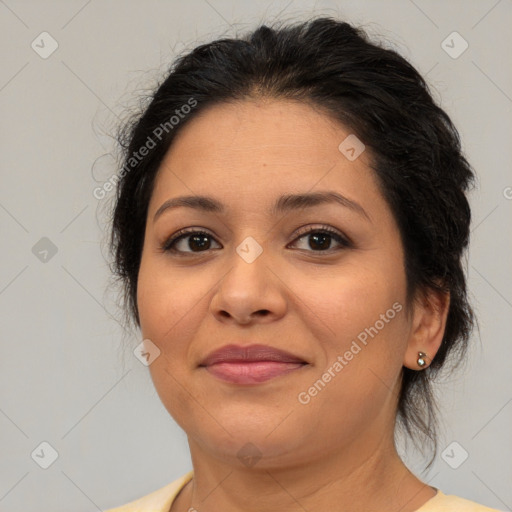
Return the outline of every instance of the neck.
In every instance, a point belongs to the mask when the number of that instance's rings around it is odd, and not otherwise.
[[[291,466],[276,468],[265,464],[262,459],[253,468],[240,468],[240,464],[229,464],[205,455],[194,442],[189,440],[194,469],[194,478],[177,497],[170,512],[184,512],[190,509],[200,512],[219,510],[226,512],[263,512],[272,509],[290,512],[300,510],[327,510],[335,508],[339,512],[379,510],[396,510],[402,512],[413,512],[435,495],[435,490],[422,482],[411,473],[398,456],[392,439],[381,439],[374,443],[355,441],[350,446],[319,455],[315,458],[305,457],[303,464],[298,463]]]

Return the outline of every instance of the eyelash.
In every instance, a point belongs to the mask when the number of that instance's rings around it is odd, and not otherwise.
[[[213,249],[208,249],[204,251],[177,251],[173,246],[180,240],[192,235],[203,235],[214,238],[210,233],[201,230],[187,229],[182,229],[173,235],[162,244],[161,249],[164,252],[169,252],[181,255],[188,254],[199,254],[203,252],[207,252]],[[299,233],[295,239],[294,242],[310,234],[328,234],[337,242],[342,246],[338,250],[342,248],[350,248],[354,246],[351,241],[336,230],[328,226],[322,226],[320,227],[310,228]],[[326,250],[310,250],[306,252],[321,253],[326,253],[331,254],[334,249],[328,249]]]

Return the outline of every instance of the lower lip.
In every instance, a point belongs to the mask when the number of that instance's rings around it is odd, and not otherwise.
[[[306,365],[299,363],[291,363],[268,361],[256,362],[218,363],[206,367],[206,370],[215,376],[225,381],[240,384],[252,384],[264,382],[273,378],[287,374],[301,368]]]

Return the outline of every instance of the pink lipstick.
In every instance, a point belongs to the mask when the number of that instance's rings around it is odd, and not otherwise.
[[[284,375],[301,368],[308,363],[299,357],[285,351],[268,346],[262,345],[239,346],[235,345],[226,345],[208,355],[199,365],[218,378],[225,381],[238,384],[254,384],[261,383],[276,377]]]

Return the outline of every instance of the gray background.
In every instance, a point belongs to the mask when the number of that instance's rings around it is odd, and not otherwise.
[[[176,53],[222,35],[232,35],[278,15],[291,21],[316,14],[334,15],[365,26],[373,36],[386,38],[426,76],[437,97],[459,127],[466,153],[479,175],[479,188],[471,196],[474,218],[471,249],[468,260],[469,286],[480,321],[480,336],[475,332],[467,370],[447,377],[439,392],[444,419],[439,454],[431,470],[421,476],[432,485],[503,510],[512,510],[512,447],[511,324],[512,290],[509,264],[512,245],[510,218],[512,203],[511,145],[512,73],[509,59],[512,52],[512,4],[511,0],[453,1],[244,1],[227,0],[153,1],[0,1],[1,44],[0,99],[2,133],[0,139],[1,170],[0,213],[1,242],[0,295],[2,357],[0,361],[0,511],[93,511],[119,505],[159,488],[191,469],[186,438],[160,403],[147,370],[132,353],[140,337],[126,335],[116,321],[115,295],[108,291],[109,271],[104,256],[104,221],[111,197],[98,201],[91,191],[114,172],[111,159],[112,141],[108,136],[144,87],[151,86]],[[442,42],[456,30],[470,46],[455,59],[443,49]],[[51,44],[37,36],[45,30],[58,42],[58,49],[44,60],[32,47],[33,40],[47,51]],[[50,461],[51,451],[41,442],[49,443],[59,456],[46,470],[38,464]],[[461,50],[461,39],[448,38],[452,53]],[[405,457],[415,469],[419,460],[409,451]],[[54,255],[48,242],[47,237],[58,251]],[[465,454],[468,458],[454,470]]]

